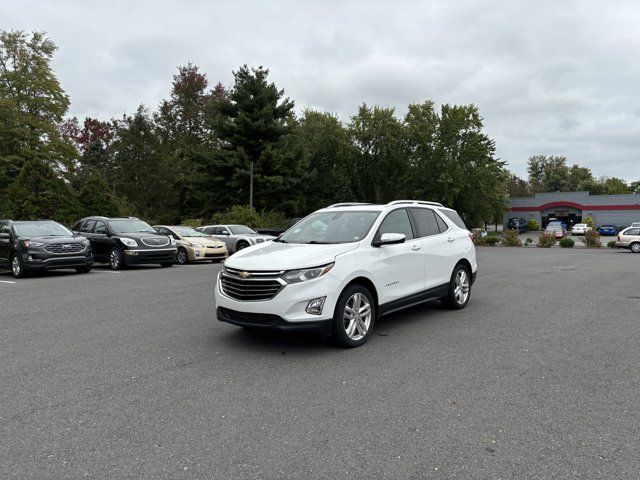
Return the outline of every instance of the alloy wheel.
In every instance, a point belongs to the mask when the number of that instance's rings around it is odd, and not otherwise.
[[[640,253],[640,243],[635,243],[631,245],[631,251],[635,253]]]
[[[356,292],[346,302],[343,318],[343,323],[346,334],[352,340],[357,341],[363,338],[367,333],[371,325],[372,317],[372,311],[370,303],[367,297],[360,292]]]
[[[17,255],[13,257],[12,264],[12,269],[13,275],[18,278],[21,274],[22,268],[18,257]]]
[[[115,249],[111,251],[110,256],[110,264],[113,269],[118,269],[120,265],[120,256],[117,250],[116,251]]]
[[[187,250],[181,249],[178,251],[178,255],[177,259],[179,264],[186,264],[188,260],[188,255],[186,251]]]
[[[465,269],[460,269],[457,273],[455,279],[454,297],[456,302],[460,305],[464,305],[468,298],[470,289],[469,282],[469,277]]]

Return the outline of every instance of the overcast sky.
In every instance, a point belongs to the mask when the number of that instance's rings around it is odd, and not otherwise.
[[[268,1],[32,1],[0,0],[0,29],[45,30],[59,48],[54,60],[55,71],[71,99],[71,115],[107,118],[133,112],[141,102],[153,108],[169,94],[171,79],[177,67],[191,61],[207,74],[212,86],[219,80],[226,86],[232,84],[232,71],[242,64],[269,67],[272,79],[296,102],[297,110],[308,107],[334,112],[346,121],[362,102],[394,107],[401,116],[408,103],[432,100],[438,103],[477,103],[485,120],[486,131],[496,142],[498,154],[517,175],[526,176],[526,159],[533,154],[562,154],[571,162],[587,166],[597,175],[617,176],[630,180],[640,180],[640,6],[637,2],[569,1],[419,1],[409,2],[272,0]]]

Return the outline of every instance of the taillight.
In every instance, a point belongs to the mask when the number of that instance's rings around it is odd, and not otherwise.
[[[620,240],[621,242],[621,236],[619,235],[617,237],[619,242]]]
[[[469,233],[469,236],[472,242],[474,242],[474,235],[473,233]]]

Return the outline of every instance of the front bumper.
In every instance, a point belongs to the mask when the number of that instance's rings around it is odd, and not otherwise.
[[[218,320],[239,326],[267,330],[271,330],[287,332],[308,332],[319,333],[326,336],[331,335],[332,323],[332,318],[311,321],[299,322],[289,322],[277,315],[271,314],[247,313],[229,309],[224,307],[218,307],[216,310]]]
[[[124,263],[127,265],[146,264],[152,264],[175,263],[177,248],[173,247],[174,248],[144,249],[129,249],[123,250]]]
[[[25,270],[32,271],[39,271],[59,269],[82,268],[87,268],[92,266],[93,262],[93,257],[91,251],[86,252],[79,252],[73,255],[65,254],[54,255],[56,254],[39,255],[31,252],[22,254],[23,263]]]
[[[327,324],[331,326],[336,303],[341,290],[340,280],[328,273],[320,278],[306,282],[285,285],[271,300],[243,301],[232,298],[223,292],[219,278],[216,280],[215,295],[216,307],[226,309],[240,314],[234,318],[218,313],[219,320],[238,325],[255,326],[280,330],[318,330],[319,325]],[[310,301],[325,296],[322,312],[318,315],[306,313],[306,308]],[[272,321],[266,321],[264,315],[272,317]],[[250,318],[257,319],[252,322]]]
[[[188,257],[189,261],[200,261],[223,260],[228,257],[228,251],[226,246],[220,247],[205,247],[201,248],[185,246],[186,251],[187,249]]]

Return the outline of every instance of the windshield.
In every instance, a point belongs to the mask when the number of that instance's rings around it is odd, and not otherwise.
[[[157,233],[150,225],[143,221],[130,219],[124,219],[120,220],[110,220],[109,223],[113,231],[118,234],[131,233]]]
[[[563,229],[564,228],[560,225],[549,225],[547,228],[548,231],[562,231]]]
[[[189,227],[177,226],[178,227],[173,227],[171,228],[181,236],[186,237],[209,237],[209,235],[194,229],[194,228]]]
[[[21,237],[55,236],[73,236],[73,233],[65,227],[58,223],[52,221],[48,222],[26,222],[14,223],[13,225],[17,235]]]
[[[254,234],[258,233],[256,232],[250,228],[242,225],[230,225],[232,226],[228,226],[228,227],[232,234],[237,235],[250,234]]]
[[[380,212],[372,211],[339,211],[337,212],[319,212],[312,214],[299,222],[280,237],[278,241],[289,243],[339,243],[356,242],[362,240],[368,233]]]

